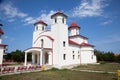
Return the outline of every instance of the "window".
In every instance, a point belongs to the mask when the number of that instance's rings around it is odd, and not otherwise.
[[[75,59],[75,55],[73,55],[73,61]]]
[[[57,23],[57,18],[55,18],[55,23]]]
[[[80,57],[80,55],[78,55],[78,60]]]
[[[63,60],[66,60],[66,54],[63,54]]]
[[[63,47],[65,47],[65,41],[63,41]]]
[[[41,40],[41,46],[43,49],[43,47],[44,42],[42,38]]]
[[[38,30],[38,26],[36,26],[36,30]]]
[[[93,59],[93,55],[92,54],[91,59]]]
[[[64,23],[64,18],[62,18],[62,23]]]
[[[44,30],[44,26],[42,26],[42,30]]]
[[[74,54],[74,51],[73,52]]]

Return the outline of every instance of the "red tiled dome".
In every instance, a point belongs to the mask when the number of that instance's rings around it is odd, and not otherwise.
[[[77,23],[73,21],[68,29],[76,28],[80,29],[80,27],[76,24]]]
[[[51,18],[55,17],[53,16],[61,15],[66,17],[67,19],[67,15],[63,13],[60,11],[56,12],[55,14],[51,15]]]
[[[40,20],[39,21],[34,24],[34,25],[38,24],[42,24],[46,26],[48,25],[44,22],[45,21]]]

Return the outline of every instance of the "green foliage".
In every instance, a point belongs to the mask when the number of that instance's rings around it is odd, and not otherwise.
[[[12,56],[12,60],[18,62],[23,62],[24,60],[24,53],[22,51],[18,50],[17,50],[13,52],[11,52]]]
[[[16,62],[24,62],[24,59],[25,53],[20,50],[15,50],[17,51],[14,51],[10,53],[9,53],[6,55],[4,57],[5,60],[12,60]],[[31,61],[31,53],[28,53],[27,56],[27,61]]]
[[[116,57],[115,57],[113,52],[104,52],[96,50],[95,49],[95,53],[97,57],[97,61],[108,61],[112,62],[116,60]]]

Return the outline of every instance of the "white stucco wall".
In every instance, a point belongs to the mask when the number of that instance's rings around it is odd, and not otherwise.
[[[0,47],[0,63],[1,65],[3,60],[4,48],[2,47]]]

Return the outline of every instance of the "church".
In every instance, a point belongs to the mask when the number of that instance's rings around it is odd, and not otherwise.
[[[62,12],[60,11],[59,11],[52,15],[51,16],[52,22],[50,30],[46,30],[47,26],[48,26],[44,21],[40,20],[34,24],[33,38],[32,47],[25,50],[25,59],[24,64],[25,66],[28,65],[27,59],[27,55],[31,53],[32,55],[32,60],[31,64],[34,65],[51,65],[52,67],[61,68],[65,66],[74,65],[89,64],[93,64],[97,62],[96,59],[96,55],[94,53],[94,45],[89,44],[88,42],[88,38],[84,36],[80,35],[80,26],[75,22],[71,22],[71,24],[69,27],[66,22],[68,16]]]

